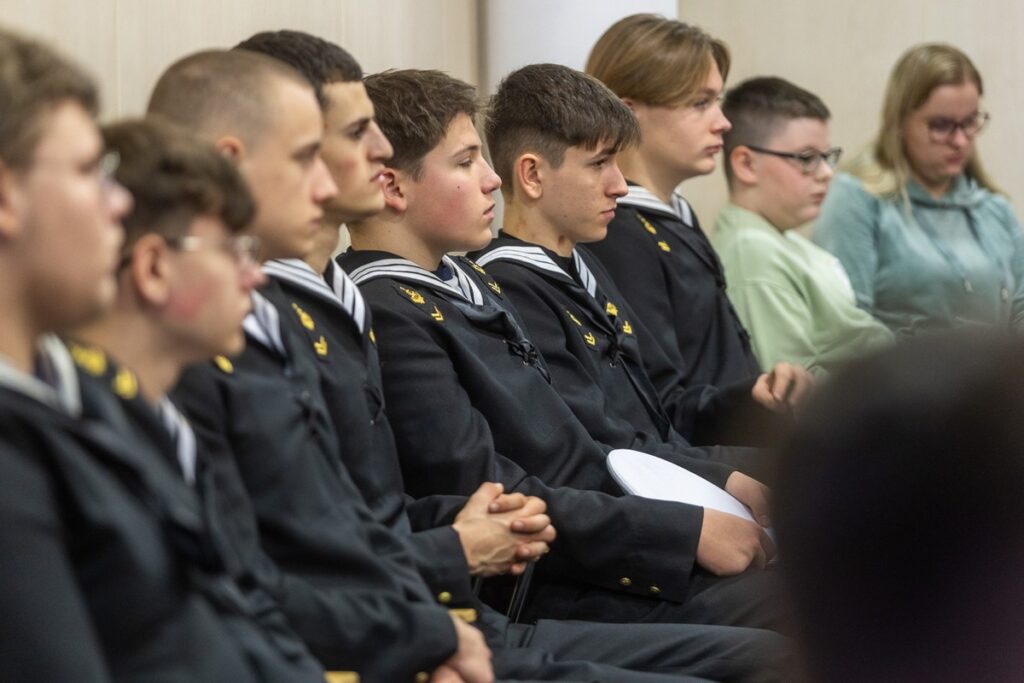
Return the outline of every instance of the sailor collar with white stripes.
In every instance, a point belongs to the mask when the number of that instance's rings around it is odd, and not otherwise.
[[[74,417],[81,415],[82,409],[80,389],[74,362],[64,344],[55,335],[46,335],[40,339],[37,345],[36,366],[37,377],[26,373],[14,367],[5,357],[0,356],[0,385],[18,393],[22,394],[61,412]]]
[[[489,251],[479,256],[476,260],[479,265],[484,266],[497,261],[513,261],[522,263],[550,273],[563,276],[575,283],[576,279],[556,262],[542,247],[524,244],[502,246]],[[592,298],[597,299],[597,281],[575,247],[572,252],[573,264],[579,276],[579,282]]]
[[[321,276],[305,262],[299,259],[281,259],[266,262],[263,266],[263,271],[268,275],[289,282],[310,292],[342,308],[354,322],[361,334],[365,331],[366,315],[366,306],[364,298],[356,285],[346,273],[332,261],[328,261],[325,275]]]
[[[415,282],[429,287],[438,292],[449,295],[453,295],[459,299],[476,306],[482,306],[485,301],[483,294],[472,278],[463,269],[456,260],[446,255],[442,257],[442,265],[450,268],[455,277],[447,281],[407,259],[397,257],[381,259],[355,268],[348,274],[358,286],[379,278],[391,278],[407,282]]]
[[[629,184],[627,195],[618,199],[617,204],[629,206],[664,215],[680,221],[688,226],[693,227],[694,223],[694,217],[692,209],[683,197],[677,192],[673,192],[670,199],[670,204],[665,203],[653,193],[642,186]]]
[[[279,313],[272,303],[256,290],[251,293],[252,311],[244,318],[243,327],[246,333],[267,349],[278,354],[282,358],[287,360],[288,356],[281,331]]]

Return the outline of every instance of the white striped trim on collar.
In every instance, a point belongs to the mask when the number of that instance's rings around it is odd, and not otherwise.
[[[66,414],[76,417],[82,413],[80,388],[74,362],[62,341],[54,335],[44,335],[37,343],[37,361],[39,373],[43,379],[27,374],[15,368],[0,355],[0,385],[27,396],[37,401]]]
[[[356,284],[363,284],[371,280],[383,277],[390,277],[408,282],[417,282],[454,295],[478,306],[484,303],[483,295],[470,276],[466,274],[454,259],[444,255],[442,263],[452,269],[456,276],[456,283],[446,282],[433,273],[406,259],[400,258],[392,258],[375,261],[356,268],[349,275]]]
[[[483,266],[496,261],[516,261],[529,265],[535,266],[543,270],[567,277],[571,280],[575,281],[571,274],[567,272],[550,257],[540,246],[529,246],[507,245],[489,251],[478,258],[477,263]],[[595,279],[589,268],[580,256],[575,248],[572,253],[572,257],[579,276],[580,282],[589,295],[596,299],[597,288]]]
[[[619,199],[618,204],[632,206],[666,214],[679,220],[688,226],[693,227],[693,212],[687,201],[677,192],[673,192],[671,199],[671,205],[667,204],[647,189],[637,185],[630,185],[626,196]]]
[[[253,291],[251,295],[253,309],[246,317],[243,322],[244,331],[266,348],[277,353],[283,358],[287,359],[288,355],[284,345],[280,327],[280,318],[277,310],[272,303],[257,291]]]
[[[263,266],[263,271],[269,275],[289,282],[321,297],[336,305],[340,305],[355,323],[361,335],[364,331],[365,323],[365,301],[355,284],[344,271],[336,266],[333,261],[328,261],[327,269],[330,274],[331,285],[329,285],[326,278],[319,275],[305,262],[299,259],[280,259],[266,262]]]
[[[165,427],[168,431],[176,447],[176,453],[180,468],[186,482],[191,486],[195,484],[197,452],[195,434],[187,420],[166,395],[157,403],[157,411]]]

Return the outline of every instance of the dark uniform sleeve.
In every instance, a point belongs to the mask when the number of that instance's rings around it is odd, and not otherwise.
[[[44,467],[29,453],[5,446],[0,449],[0,575],[3,587],[0,598],[0,681],[68,681],[97,682],[110,680],[102,652],[62,538],[63,527],[59,518],[59,504]]]
[[[542,563],[544,570],[608,589],[648,596],[653,593],[680,602],[686,597],[689,576],[693,568],[703,517],[702,508],[628,496],[616,496],[596,491],[548,486],[495,449],[486,418],[474,408],[445,349],[424,328],[402,315],[383,306],[373,309],[389,414],[399,447],[406,486],[414,496],[440,493],[469,495],[484,481],[500,481],[508,492],[517,491],[544,499],[559,536]]]
[[[452,622],[446,611],[432,604],[411,602],[398,592],[343,585],[346,566],[339,564],[334,573],[318,578],[316,569],[301,573],[284,571],[264,552],[250,550],[251,566],[261,585],[279,604],[292,626],[326,668],[359,672],[367,680],[412,680],[418,672],[431,670],[449,658],[456,650],[457,638]],[[215,370],[209,366],[194,368],[186,373],[175,393],[175,399],[189,417],[204,456],[219,470],[220,480],[234,480],[237,495],[244,495],[244,487],[234,465],[234,452],[224,432],[228,421]],[[353,541],[349,553],[368,552]],[[360,563],[364,566],[374,564],[370,560]]]

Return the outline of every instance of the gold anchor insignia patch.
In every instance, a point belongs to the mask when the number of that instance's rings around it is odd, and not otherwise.
[[[103,375],[107,369],[107,361],[103,352],[93,347],[86,347],[75,344],[71,344],[69,350],[73,359],[81,368],[90,374],[97,376]]]
[[[371,343],[376,344],[376,336],[374,330],[371,328],[368,333],[369,341],[370,339]]]
[[[315,329],[315,324],[311,316],[299,306],[294,303],[290,304],[298,316],[303,327],[311,331]]]
[[[439,322],[444,322],[444,317],[442,313],[435,304],[434,309],[435,310],[431,313],[431,317],[435,320]]]
[[[606,304],[606,314],[613,316],[618,316],[618,308],[613,302],[609,301]]]
[[[497,294],[501,294],[501,288],[496,281],[491,281],[487,282],[488,287]]]
[[[622,326],[622,330],[625,334],[629,335],[633,335],[633,329],[629,321],[624,321]]]
[[[653,235],[657,235],[657,229],[645,218],[641,214],[640,219],[646,231]]]
[[[486,272],[481,266],[474,262],[470,262],[471,267],[477,272],[481,274],[486,274]]]
[[[129,370],[123,368],[119,369],[112,382],[113,391],[122,398],[128,400],[134,399],[138,392],[138,382],[136,376]]]
[[[570,318],[577,326],[581,326],[582,324],[580,320],[571,312],[567,310],[566,312]]]
[[[399,286],[399,288],[413,303],[421,305],[425,303],[425,299],[422,294],[415,290],[408,288]]]
[[[318,341],[314,342],[313,346],[317,354],[321,356],[326,356],[328,351],[328,345],[327,341],[323,335],[321,335]]]
[[[221,371],[227,374],[233,373],[233,363],[226,357],[222,355],[214,356],[214,362]]]
[[[666,241],[662,240],[657,243],[660,249],[665,252],[671,252],[671,247]]]
[[[587,332],[584,336],[586,343],[591,346],[596,346],[596,339],[592,332]]]

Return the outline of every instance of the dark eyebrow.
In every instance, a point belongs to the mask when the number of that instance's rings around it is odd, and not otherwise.
[[[298,159],[307,158],[314,156],[319,153],[321,146],[321,140],[317,140],[301,147],[294,152],[293,156]]]
[[[370,116],[365,116],[350,122],[343,127],[347,130],[351,129],[355,129],[367,126],[370,122],[374,120],[374,117]]]
[[[451,155],[453,157],[457,157],[462,155],[468,152],[477,152],[481,150],[481,144],[471,144],[464,147],[460,149]]]
[[[616,154],[618,150],[613,146],[607,146],[595,152],[592,156],[592,160],[596,160],[602,157],[607,157]]]

